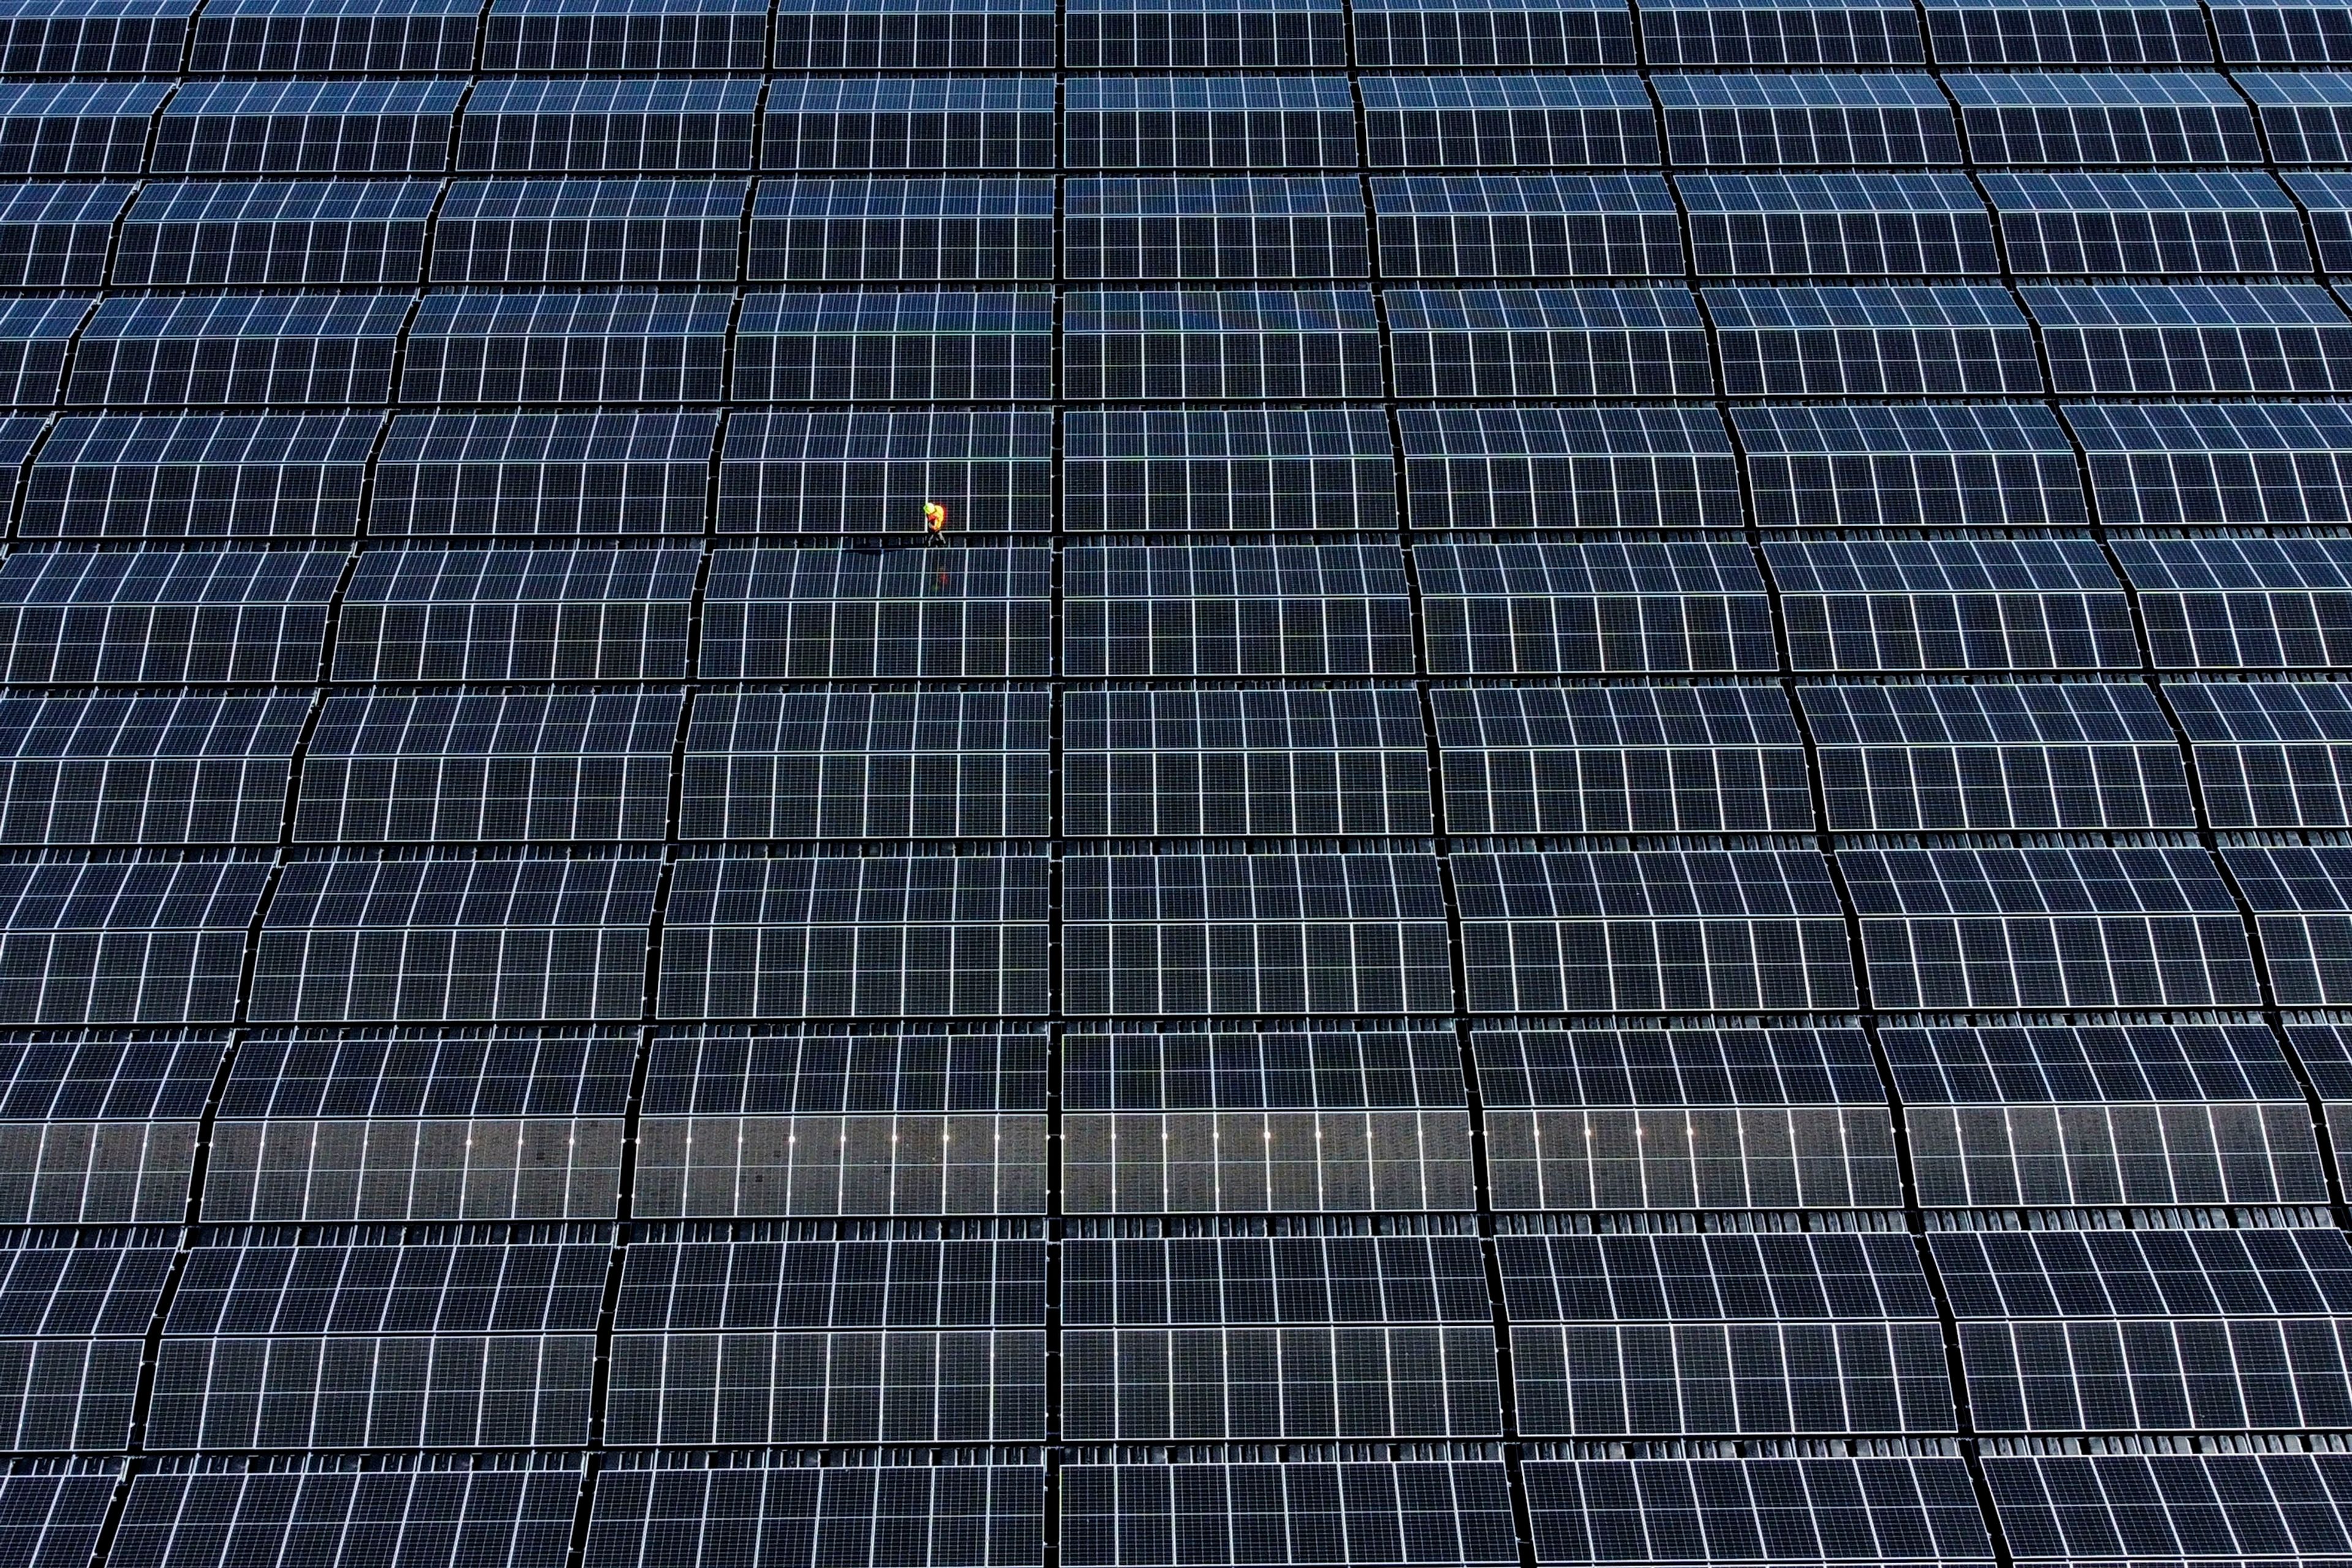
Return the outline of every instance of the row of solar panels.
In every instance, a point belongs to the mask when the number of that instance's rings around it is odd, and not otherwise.
[[[1784,667],[1772,636],[1775,607],[1753,549],[1736,534],[1518,542],[1424,541],[1413,547],[1429,650],[1419,656],[1405,556],[1392,544],[1072,545],[1060,553],[1065,592],[1052,594],[1053,550],[974,546],[952,554],[886,550],[719,550],[708,564],[697,550],[366,551],[49,552],[19,549],[0,569],[0,667],[12,682],[313,681],[322,678],[331,606],[342,600],[331,678],[357,680],[725,679],[924,678],[1770,673]],[[1770,534],[1762,541],[1798,672],[2142,668],[2126,580],[2133,584],[2158,668],[2340,667],[2352,606],[2343,589],[2349,541],[2335,537],[2144,536],[2102,542],[2086,534],[1891,536],[1853,533]]]
[[[1058,220],[1051,180],[646,180],[214,182],[0,186],[0,282],[16,288],[419,283],[448,283],[887,282],[1148,279],[1265,280],[1370,278],[1375,248],[1383,278],[1983,277],[2009,267],[2019,275],[2352,271],[2352,174],[2318,173],[2194,172],[1985,175],[1990,208],[1969,176],[1955,174],[1488,175],[1068,179]]]
[[[866,78],[226,81],[196,84],[57,82],[0,86],[0,172],[23,174],[524,173],[697,173],[766,168],[818,171],[1225,170],[1656,166],[1663,152],[1683,166],[1949,165],[1968,155],[1985,165],[2344,163],[2352,135],[2352,80],[2342,72],[1870,73],[1444,76],[1347,76]]]
[[[772,9],[766,0],[20,0],[0,12],[0,69],[17,74],[151,74],[287,71],[917,69],[1318,68],[1356,64],[1374,68],[1634,64],[1639,49],[1651,64],[1999,63],[2165,65],[2222,58],[2240,63],[2331,63],[2352,58],[2352,17],[2337,4],[2221,3],[2204,12],[2174,0],[1912,6],[1858,0],[1518,0],[1497,5],[1444,0],[1078,0],[1060,10],[1046,0],[783,0]]]
[[[2042,405],[1738,406],[1730,417],[1694,408],[1404,407],[1395,423],[1370,407],[1075,409],[1064,413],[945,410],[732,413],[676,413],[145,415],[0,418],[0,462],[19,538],[292,536],[392,536],[629,534],[739,533],[913,534],[926,500],[947,504],[956,532],[1045,531],[1055,526],[1054,453],[1061,452],[1060,526],[1074,531],[1387,530],[1404,514],[1417,530],[1743,525],[1750,505],[1764,526],[2074,526],[2088,521],[2074,442],[2080,441],[2098,515],[2111,525],[2336,524],[2352,521],[2352,421],[2334,404],[2063,405],[2062,422]]]
[[[2333,837],[2225,837],[2217,854],[2179,835],[2112,843],[2030,839],[2013,847],[1875,838],[1839,844],[1834,864],[1807,841],[1675,840],[1648,849],[1462,840],[1443,861],[1429,847],[1288,847],[1249,853],[1191,846],[1067,854],[999,847],[981,860],[940,847],[568,856],[544,851],[296,851],[286,856],[48,851],[0,863],[6,962],[0,1016],[15,1023],[322,1022],[662,1018],[1411,1014],[1854,1008],[1864,980],[1876,1005],[1896,1009],[2254,1006],[2264,1002],[2242,908],[2260,936],[2275,996],[2293,1006],[2352,1003],[2352,850]],[[1460,893],[1461,978],[1449,949],[1446,879]],[[1852,952],[1841,888],[1857,912]]]
[[[193,1185],[200,1121],[229,1041],[226,1033],[47,1035],[8,1039],[0,1128],[0,1219],[10,1225],[321,1224],[613,1219],[619,1211],[625,1143],[635,1220],[1045,1214],[1087,1215],[1388,1215],[1467,1209],[1482,1187],[1493,1210],[1612,1211],[1619,1233],[1644,1211],[1687,1229],[1689,1210],[1893,1209],[1906,1201],[1895,1114],[1910,1152],[1911,1194],[1928,1211],[2011,1205],[2317,1205],[2329,1196],[2329,1163],[2297,1074],[2307,1077],[2335,1147],[2352,1131],[2352,1077],[2343,1016],[2291,1014],[2282,1040],[2256,1017],[2220,1015],[2189,1026],[2113,1019],[1888,1022],[1877,1032],[1902,1108],[1891,1113],[1868,1039],[1853,1018],[1655,1027],[1626,1020],[1469,1026],[1484,1121],[1473,1149],[1458,1038],[1448,1029],[1354,1025],[1075,1023],[1050,1041],[1042,1026],[992,1025],[976,1033],[715,1026],[653,1031],[637,1134],[625,1122],[635,1030],[251,1030],[229,1059],[199,1194]],[[723,1279],[725,1252],[775,1235],[719,1229],[690,1277]],[[1064,1121],[1051,1155],[1045,1121],[1055,1051]],[[1192,1236],[1201,1219],[1120,1220]]]
[[[1438,813],[1454,834],[2189,829],[2198,822],[2172,721],[2188,738],[2209,823],[2222,827],[2352,826],[2352,700],[2333,681],[2161,683],[1796,684],[1802,725],[1774,685],[1431,687],[1436,785],[1415,692],[1406,688],[1066,689],[1058,700],[1043,687],[872,691],[699,689],[689,702],[679,689],[335,693],[312,712],[311,695],[179,692],[0,697],[0,842],[37,845],[277,843],[297,762],[293,842],[649,841],[665,837],[677,770],[676,835],[683,839],[1036,838],[1061,828],[1077,837],[1427,835]],[[1823,820],[1817,823],[1804,762],[1810,736],[1823,773]]]
[[[2317,282],[1906,287],[1433,289],[1081,292],[1046,292],[491,293],[55,298],[0,302],[0,403],[18,407],[259,405],[635,403],[1013,401],[1142,399],[1570,398],[1930,396],[2293,395],[2352,391],[2352,313]]]
[[[444,1542],[515,1568],[562,1568],[580,1510],[589,1563],[634,1568],[684,1554],[729,1568],[835,1568],[847,1562],[1024,1568],[1045,1562],[1046,1475],[1042,1454],[1017,1450],[942,1453],[610,1455],[593,1470],[581,1457],[145,1460],[136,1471],[109,1561],[152,1568],[205,1568],[228,1552],[268,1562],[302,1551],[338,1563],[383,1533]],[[1524,1468],[1537,1563],[1854,1562],[1991,1568],[1995,1551],[1968,1464],[1950,1444],[1786,1442],[1742,1444],[1738,1452],[1692,1454],[1669,1444],[1531,1446]],[[1518,1563],[1505,1453],[1494,1444],[1443,1444],[1301,1447],[1286,1455],[1211,1446],[1171,1453],[1082,1448],[1057,1468],[1059,1560],[1093,1568],[1245,1564]],[[2148,1438],[1989,1442],[1982,1469],[2014,1563],[2325,1562],[2352,1541],[2352,1461],[2326,1437],[2189,1442]],[[82,1568],[100,1536],[123,1464],[94,1460],[25,1467],[0,1480],[11,1548],[41,1568]]]

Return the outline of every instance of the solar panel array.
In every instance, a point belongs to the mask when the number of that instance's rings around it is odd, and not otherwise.
[[[2343,1568],[2352,1530],[2352,5],[2344,0],[0,0],[0,1550],[36,1568],[1585,1568],[1608,1563],[1963,1568]]]

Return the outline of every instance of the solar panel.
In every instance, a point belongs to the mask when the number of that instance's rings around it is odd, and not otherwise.
[[[1982,8],[1939,0],[1925,8],[1935,60],[1944,64],[2011,65],[2160,65],[2205,63],[2214,58],[2204,15],[2170,0],[2097,0],[2094,3],[2040,0]],[[2228,48],[2234,26],[2242,31],[2249,25],[2243,0],[2211,7],[2229,59],[2241,58]]]
[[[1457,1044],[1442,1029],[1353,1025],[1319,1026],[1310,1019],[1304,1027],[1241,1031],[1120,1023],[1083,1026],[1066,1036],[1066,1208],[1076,1215],[1356,1214],[1380,1210],[1383,1228],[1396,1227],[1399,1215],[1467,1208],[1475,1184]],[[1144,1220],[1122,1226],[1202,1223]]]
[[[2139,668],[2139,655],[2123,588],[2096,542],[2079,533],[1922,533],[1910,535],[1815,532],[1768,535],[1761,549],[1778,585],[1795,668],[1801,670],[2044,670]]]
[[[2311,250],[2294,205],[2268,175],[2235,171],[2179,172],[2035,174],[1988,173],[1979,177],[1995,213],[2012,271],[2024,274],[2302,273],[2312,268]]]
[[[1633,65],[1635,60],[1631,12],[1611,0],[1522,0],[1490,5],[1465,4],[1460,0],[1371,0],[1352,9],[1354,41],[1359,62],[1366,68],[1438,68]]]
[[[881,79],[781,79],[772,85],[765,99],[762,167],[802,171],[990,171],[1042,170],[1054,168],[1052,84],[1020,78]],[[992,35],[1016,26],[1024,64],[1034,18],[1016,13],[971,16],[971,24],[991,24],[985,52],[994,56],[1005,47]],[[952,19],[947,47],[960,54],[971,46],[958,39]]]
[[[192,84],[176,90],[156,119],[151,167],[159,174],[436,174],[446,166],[452,126],[464,87],[452,81],[228,81]]]
[[[370,1029],[255,1031],[244,1041],[225,1083],[208,1155],[202,1217],[214,1225],[610,1219],[617,1208],[623,1135],[636,1042],[634,1031],[528,1027],[455,1031]]]
[[[854,410],[833,412],[738,412],[730,417],[718,468],[717,528],[720,533],[913,535],[924,528],[923,502],[935,500],[947,507],[961,532],[1042,531],[1052,527],[1053,421],[1049,414],[1029,410]],[[680,471],[681,522],[697,479]]]
[[[2275,1203],[2321,1202],[2327,1184],[2303,1092],[2275,1035],[2252,1019],[2176,1025],[2108,1019],[2079,1025],[2028,1019],[1990,1027],[1943,1020],[1883,1031],[1882,1037],[1904,1102],[1922,1204],[1932,1205]]]
[[[591,850],[573,858],[488,851],[402,854],[320,851],[288,864],[258,933],[251,1017],[270,1022],[396,1022],[633,1018],[641,1015],[650,917],[661,864],[656,859]]]
[[[1582,409],[1488,405],[1399,409],[1398,423],[1412,521],[1415,529],[1552,527],[1736,527],[1742,520],[1737,465],[1719,416],[1685,406]]]
[[[17,0],[0,19],[0,67],[12,74],[133,74],[176,71],[194,0]]]
[[[2069,527],[2087,522],[2074,453],[2064,428],[2042,407],[2032,405],[1931,405],[1887,407],[1789,406],[1737,408],[1732,413],[1759,521],[1778,529],[1825,523],[1844,527]]]
[[[689,603],[700,556],[693,550],[615,548],[455,550],[394,547],[364,552],[348,582],[332,672],[337,679],[675,679],[686,674]]]
[[[169,414],[67,417],[49,433],[29,478],[17,523],[25,538],[351,537],[358,532],[368,464],[383,420],[376,414],[249,415]]]
[[[1721,536],[1685,535],[1663,538],[1624,536],[1537,542],[1455,540],[1420,544],[1415,549],[1433,673],[1453,675],[1680,673],[1771,669],[1770,606],[1750,550]]]
[[[1065,296],[1061,331],[1063,393],[1087,400],[1313,400],[1374,397],[1382,390],[1381,342],[1371,294],[1360,289],[1073,291]]]
[[[1869,1043],[1850,1019],[1774,1025],[1735,1019],[1706,1026],[1607,1019],[1474,1026],[1472,1040],[1483,1098],[1492,1202],[1497,1210],[1773,1210],[1799,1204],[1828,1210],[1894,1207],[1904,1195],[1893,1124]]]
[[[2032,286],[2021,291],[2041,328],[2056,391],[2079,394],[2321,392],[2334,389],[2337,336],[2348,324],[2343,307],[2315,284],[2141,285]]]
[[[421,281],[426,226],[441,191],[435,181],[310,181],[152,183],[143,187],[122,220],[121,244],[112,267],[116,282],[128,285],[308,284],[316,285],[412,284]]]
[[[2261,162],[2263,153],[2252,114],[2228,79],[2218,73],[2177,71],[2158,73],[1955,73],[1944,79],[1957,103],[1973,160],[1990,165],[2209,164]]]
[[[1367,277],[1363,192],[1355,182],[1335,178],[1176,178],[1074,179],[1065,192],[1064,265],[1071,277],[1092,279],[1326,279]]]
[[[618,180],[456,181],[442,202],[435,227],[434,279],[452,283],[623,282],[640,283],[732,282],[738,271],[738,239],[749,195],[748,180]]]
[[[1861,918],[1861,943],[1874,999],[1880,1005],[1912,1008],[2211,1006],[2252,1005],[2261,998],[2248,942],[2231,893],[2211,857],[2192,840],[2149,836],[2114,839],[2051,837],[1971,841],[1864,837],[1840,848],[1839,864]]]
[[[1765,686],[1661,684],[1494,688],[1447,684],[1431,689],[1448,830],[1466,834],[1804,831],[1814,826],[1801,738],[1780,691]]]
[[[1076,69],[1300,68],[1343,67],[1347,63],[1342,11],[1336,0],[1076,0],[1066,11],[1064,52],[1066,65]]]
[[[1706,394],[1711,387],[1707,341],[1694,298],[1682,289],[1397,289],[1385,294],[1397,394],[1414,398],[1534,398],[1668,397]]]
[[[273,295],[117,296],[101,302],[85,327],[63,400],[75,405],[137,406],[381,404],[388,399],[399,336],[414,302],[407,295],[311,294]],[[34,355],[28,353],[16,380],[21,389],[34,374]]]
[[[1122,542],[1073,546],[1062,553],[1066,617],[1063,664],[1076,676],[1337,676],[1410,673],[1412,667],[1408,588],[1402,554],[1394,545],[1354,543],[1200,543],[1168,545]]]
[[[703,598],[699,673],[707,679],[866,678],[914,677],[960,679],[1036,677],[1053,674],[1050,552],[1032,547],[965,545],[945,553],[909,548],[721,550],[713,554]]]
[[[2073,404],[2065,409],[2066,421],[2084,447],[2093,490],[2103,518],[2116,524],[2331,523],[2352,520],[2338,489],[2335,454],[2339,416],[2333,405],[2196,404],[2164,405]]]
[[[1076,531],[1223,531],[1393,528],[1397,523],[1395,463],[1391,433],[1380,411],[1366,407],[1312,406],[1280,408],[1175,408],[1129,410],[1072,410],[1063,420],[1063,526]]]
[[[1785,66],[1916,63],[1923,58],[1917,18],[1895,6],[1862,0],[1781,0],[1776,4],[1745,0],[1673,0],[1643,14],[1643,40],[1648,58],[1655,64],[1691,67],[1748,65]]]
[[[0,697],[0,841],[35,845],[273,843],[278,836],[294,758],[310,704],[305,695],[221,695],[210,692]]]
[[[881,691],[745,689],[698,693],[684,744],[677,832],[689,839],[1044,837],[1051,832],[1052,693],[1040,686]],[[667,792],[669,736],[661,734],[656,763],[649,730],[645,801],[650,832],[623,837],[659,837]]]
[[[743,299],[735,325],[731,392],[738,400],[782,403],[1043,400],[1049,395],[1052,304],[1045,293],[997,290],[960,292],[753,293]],[[726,297],[711,295],[712,326],[723,332]],[[720,340],[712,343],[715,367]]]
[[[1726,391],[1743,396],[1940,396],[2039,392],[2042,381],[2032,332],[2007,291],[1979,285],[1926,288],[1710,288],[1703,295],[1715,325]]]
[[[133,193],[129,184],[23,184],[8,187],[0,203],[0,279],[12,287],[95,287],[103,278],[113,223]]]
[[[2163,694],[2190,743],[2210,822],[2231,827],[2326,827],[2352,826],[2352,804],[2343,797],[2335,780],[2339,743],[2352,736],[2347,728],[2345,689],[2326,680],[2179,680],[2165,681]]]
[[[1412,175],[1373,179],[1370,187],[1384,276],[1399,279],[1679,276],[1684,267],[1673,195],[1655,175],[1505,174],[1501,175]]]
[[[1062,109],[1062,163],[1071,171],[1163,169],[1260,171],[1357,166],[1358,157],[1349,79],[1333,76],[1128,77],[1080,77],[1068,82]]]
[[[1213,687],[1171,690],[1071,689],[1062,703],[1063,818],[1066,831],[1087,837],[1141,837],[1428,834],[1433,827],[1422,717],[1413,691],[1395,685],[1318,690]]]
[[[320,675],[328,611],[348,558],[344,552],[300,550],[19,551],[0,563],[0,652],[9,681],[38,683],[223,681],[240,683],[314,680]]]
[[[2199,1453],[2163,1438],[2136,1438],[2106,1449],[2068,1439],[2003,1439],[1986,1453],[1985,1474],[2007,1538],[2017,1544],[2020,1561],[2070,1560],[2114,1551],[2170,1557],[2211,1545],[2243,1552],[2281,1547],[2315,1554],[2330,1551],[2344,1535],[2342,1468],[2327,1447],[2292,1440],[2275,1448]]]
[[[188,69],[197,73],[461,71],[471,68],[483,0],[214,0],[196,21],[188,53]]]
[[[1670,161],[1678,165],[1706,167],[1912,164],[1956,162],[1958,150],[1951,108],[1931,78],[1905,74],[1804,74],[1776,75],[1670,75],[1654,79]],[[1707,24],[1741,16],[1735,6],[1695,5],[1643,13],[1669,24]],[[1783,15],[1808,19],[1838,11],[1827,6],[1790,7]]]
[[[1674,183],[1691,226],[1694,270],[1700,276],[1985,276],[1997,266],[1990,221],[1981,198],[1965,176],[1947,174],[1678,174]]]
[[[495,71],[549,72],[574,71],[758,70],[766,63],[765,8],[743,0],[694,0],[689,5],[664,0],[493,0],[482,19],[481,69]]]
[[[135,174],[142,172],[151,125],[172,88],[163,84],[138,82],[107,83],[48,82],[0,85],[0,168],[9,174]]]
[[[648,1058],[635,1212],[642,1217],[759,1220],[783,1216],[1037,1215],[1046,1211],[1046,1032],[1037,1026],[688,1026],[656,1032]],[[742,944],[740,921],[733,934],[694,932],[687,941],[715,955]],[[790,1236],[835,1237],[801,1227]],[[916,866],[908,876],[919,879],[936,868]],[[783,1237],[756,1229],[742,1238]],[[888,981],[871,975],[866,994]]]
[[[1047,181],[1013,178],[824,179],[763,179],[750,208],[746,274],[751,280],[856,282],[1050,279],[1055,268],[1053,187]]]
[[[179,1224],[186,1218],[201,1116],[230,1037],[225,1032],[195,1030],[142,1031],[71,1029],[21,1035],[8,1041],[0,1080],[0,1213],[11,1225]]]
[[[2339,588],[2352,566],[2352,542],[2324,531],[2234,537],[2175,531],[2117,540],[2115,554],[2131,582],[2147,624],[2154,662],[2158,668],[2231,668],[2335,665],[2341,662],[2333,650],[2345,633],[2336,608]]]
[[[692,173],[750,169],[759,90],[756,81],[694,79],[618,80],[506,79],[483,82],[469,93],[456,141],[455,167],[461,172]]]
[[[712,413],[583,413],[563,414],[405,414],[394,417],[374,455],[367,529],[372,536],[677,534],[700,531],[719,421]]]
[[[1660,163],[1661,147],[1653,102],[1637,77],[1547,75],[1500,76],[1407,75],[1361,78],[1367,161],[1378,169],[1651,167]]]
[[[2154,692],[2137,683],[1801,684],[1796,694],[1819,754],[1829,827],[1843,831],[1990,831],[2065,829],[2193,828],[2197,819],[2175,734]]]

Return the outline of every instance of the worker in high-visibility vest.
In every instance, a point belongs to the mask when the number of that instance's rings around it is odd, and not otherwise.
[[[941,538],[947,525],[947,509],[941,503],[928,501],[922,506],[928,540],[935,542]]]

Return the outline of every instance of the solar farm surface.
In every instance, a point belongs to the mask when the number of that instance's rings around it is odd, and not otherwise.
[[[0,1560],[19,1568],[2346,1568],[2352,1536],[2352,0],[0,0]]]

